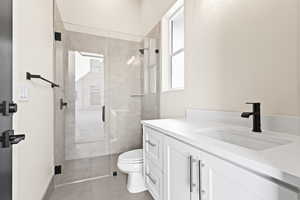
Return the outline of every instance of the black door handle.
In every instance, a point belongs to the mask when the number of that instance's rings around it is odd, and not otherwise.
[[[61,97],[60,102],[60,110],[63,110],[63,108],[68,106],[68,104],[69,103],[65,102],[64,101]]]
[[[105,106],[102,106],[102,122],[105,122]]]
[[[16,113],[18,109],[17,104],[13,102],[3,101],[2,103],[1,101],[0,108],[0,113],[4,116],[9,116],[11,114]]]
[[[2,143],[2,148],[7,148],[11,147],[14,144],[18,144],[20,141],[25,140],[25,135],[23,134],[18,135],[14,135],[14,130],[8,130],[4,132],[3,132],[1,137],[0,135],[0,143]]]
[[[11,144],[17,144],[23,140],[25,140],[25,134],[21,134],[19,135],[14,135],[10,136],[10,140]]]

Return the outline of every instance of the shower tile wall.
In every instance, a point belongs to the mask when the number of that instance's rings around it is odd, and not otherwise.
[[[109,71],[109,87],[107,91],[109,93],[110,115],[110,123],[111,149],[111,153],[118,153],[142,147],[142,143],[141,126],[140,122],[141,118],[141,97],[133,97],[134,94],[141,94],[141,66],[140,57],[137,50],[140,48],[139,44],[140,43],[114,39],[108,39],[108,55]]]
[[[147,35],[142,44],[145,49],[144,54],[143,65],[141,74],[142,80],[143,95],[142,102],[141,114],[143,120],[155,119],[159,118],[160,114],[160,58],[160,54],[155,51],[160,49],[160,24],[157,24]]]

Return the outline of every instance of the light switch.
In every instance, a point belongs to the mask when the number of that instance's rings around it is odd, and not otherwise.
[[[28,101],[29,99],[29,92],[28,88],[23,86],[24,87],[20,87],[20,90],[19,101]]]

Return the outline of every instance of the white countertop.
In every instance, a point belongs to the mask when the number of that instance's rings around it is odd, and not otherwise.
[[[142,121],[143,125],[150,127],[179,140],[195,147],[201,150],[209,153],[248,169],[263,175],[277,179],[300,188],[300,137],[288,134],[272,132],[271,133],[279,137],[292,141],[291,143],[279,146],[264,150],[256,151],[209,137],[198,132],[207,128],[213,128],[232,127],[234,126],[222,123],[212,122],[213,121],[200,123],[191,122],[186,120],[174,119],[162,119],[160,120],[154,120]]]

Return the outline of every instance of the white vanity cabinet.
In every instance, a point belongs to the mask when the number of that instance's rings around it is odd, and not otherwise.
[[[145,153],[145,170],[148,175],[155,174],[155,180],[159,180],[159,192],[157,196],[153,195],[155,200],[300,200],[299,193],[295,188],[282,184],[278,182],[262,176],[238,166],[206,152],[202,151],[174,138],[144,126],[144,133],[149,134],[149,132],[159,134],[160,142],[155,142],[160,144],[162,159],[150,159],[154,156],[146,156],[150,153]],[[146,184],[149,189],[151,194],[153,194],[153,186],[149,185],[149,181],[146,174]],[[151,165],[155,166],[153,171],[151,171]],[[144,144],[147,137],[144,136]]]

